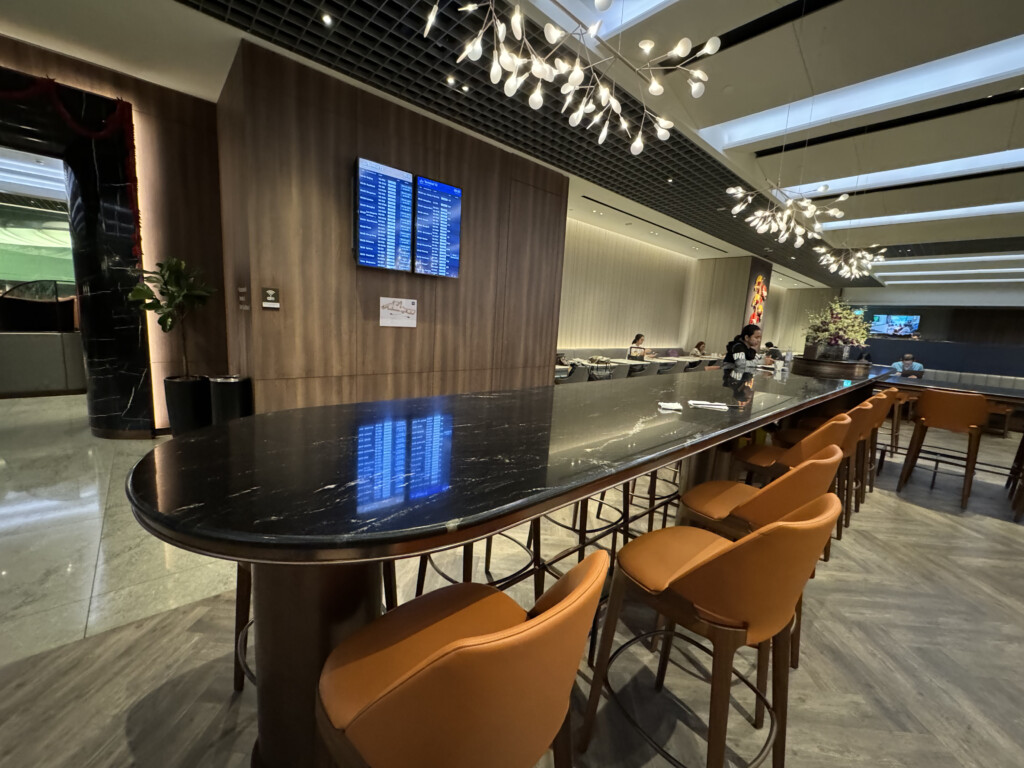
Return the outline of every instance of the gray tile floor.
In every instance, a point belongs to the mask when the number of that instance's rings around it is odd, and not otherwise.
[[[136,525],[123,499],[123,476],[152,443],[100,441],[88,435],[82,397],[0,402],[0,605],[0,767],[56,766],[245,766],[255,733],[255,698],[251,685],[239,696],[230,690],[234,566],[181,552],[155,540]],[[893,493],[898,466],[889,463],[877,489],[806,591],[803,661],[791,679],[790,768],[829,766],[908,768],[1024,765],[1024,682],[1017,673],[1024,665],[1024,585],[1019,574],[1024,552],[1024,525],[1014,525],[1000,484],[980,476],[966,512],[958,510],[959,477],[939,476],[934,490],[922,471],[899,497]],[[703,718],[707,708],[706,661],[679,643],[664,694],[652,693],[654,659],[642,645],[634,646],[613,668],[613,686],[655,739],[689,766],[703,765]],[[599,712],[594,743],[575,763],[581,768],[667,766],[607,701]],[[744,765],[765,735],[748,725],[753,696],[736,684],[729,740],[731,765]],[[1008,464],[1020,435],[985,437],[983,447],[992,460]],[[652,627],[654,617],[634,607],[617,627],[620,641]],[[494,572],[513,571],[525,555],[499,538]],[[402,561],[399,572],[402,600],[412,594],[415,561]],[[582,662],[574,704],[580,712],[591,676]],[[454,574],[460,571],[459,553],[440,554],[437,564]],[[546,523],[545,545],[555,549],[565,534]],[[526,606],[533,598],[525,584],[511,593]],[[740,673],[753,674],[749,653],[737,663]],[[444,583],[433,573],[428,588]]]

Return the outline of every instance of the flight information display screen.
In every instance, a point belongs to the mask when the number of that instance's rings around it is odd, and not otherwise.
[[[446,277],[458,277],[460,264],[461,217],[462,189],[423,177],[416,177],[415,248],[415,273]]]
[[[412,266],[413,186],[413,174],[360,158],[357,163],[356,213],[357,228],[356,243],[356,257],[358,265],[409,272]]]
[[[405,495],[407,456],[407,436],[408,426],[405,420],[387,420],[361,426],[358,431],[357,446],[357,512],[368,512],[383,509],[402,503]]]
[[[448,490],[450,483],[452,420],[450,415],[439,414],[428,417],[411,420],[410,469],[410,481],[409,498],[413,499],[425,497]]]

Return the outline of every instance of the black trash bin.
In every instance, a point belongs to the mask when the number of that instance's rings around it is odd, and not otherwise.
[[[252,382],[251,378],[233,375],[210,378],[210,390],[212,417],[212,424],[221,424],[234,419],[254,414],[254,399]]]

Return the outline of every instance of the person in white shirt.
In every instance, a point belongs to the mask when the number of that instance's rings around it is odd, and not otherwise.
[[[704,341],[699,341],[691,351],[690,356],[698,357],[702,357],[706,354],[705,351],[706,345]]]

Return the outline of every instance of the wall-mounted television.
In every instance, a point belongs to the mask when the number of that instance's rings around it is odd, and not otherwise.
[[[883,315],[875,314],[870,327],[870,333],[899,336],[909,336],[919,330],[920,320],[920,315]]]
[[[419,274],[458,278],[460,263],[462,189],[437,181],[417,176],[415,196],[415,222],[414,271]]]
[[[355,202],[356,207],[355,250],[358,265],[407,272],[412,268],[413,228],[413,174],[361,158],[357,162],[357,172]]]

